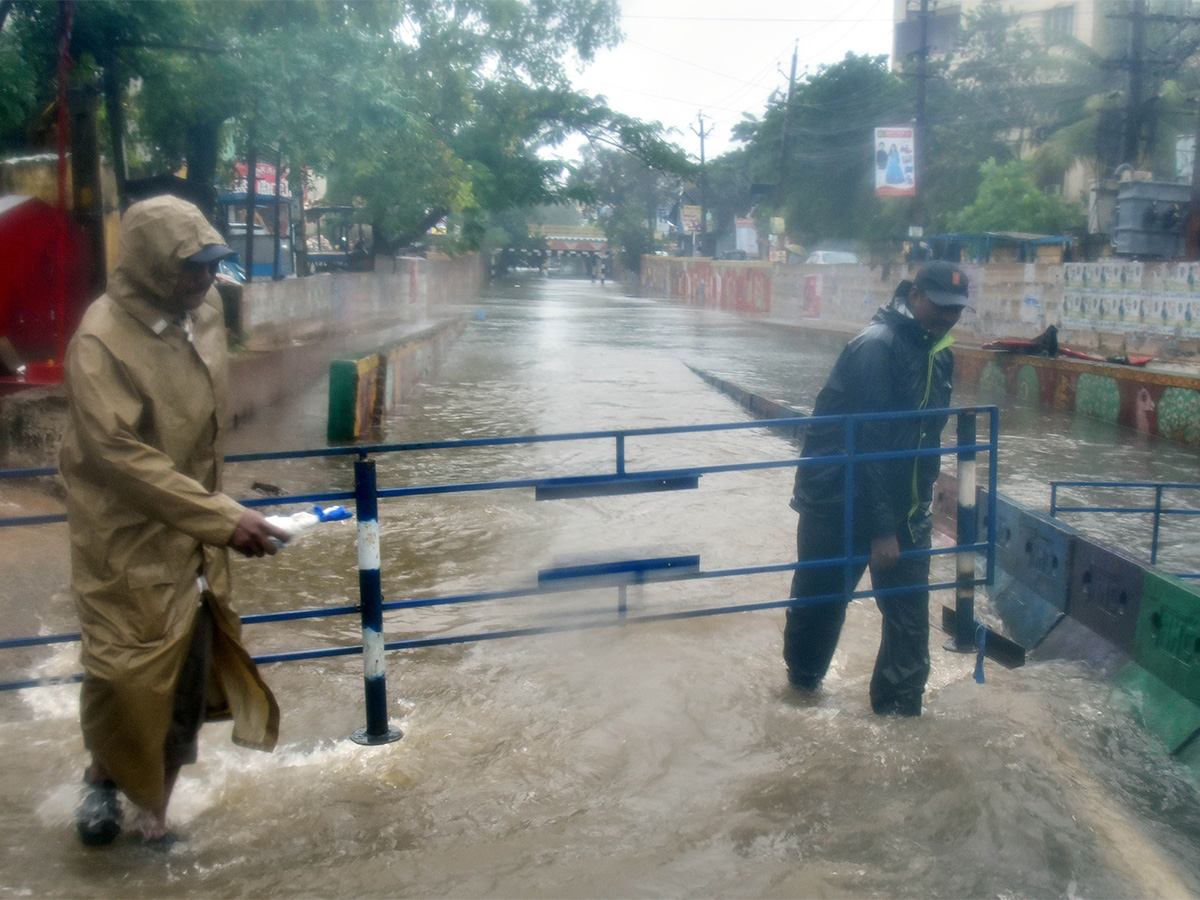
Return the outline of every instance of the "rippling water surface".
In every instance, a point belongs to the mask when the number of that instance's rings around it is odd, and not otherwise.
[[[854,603],[830,675],[818,696],[802,700],[783,687],[780,610],[399,651],[388,655],[390,714],[406,734],[399,743],[366,749],[344,739],[363,723],[360,658],[339,657],[265,667],[283,710],[282,746],[271,755],[234,748],[220,724],[203,731],[200,764],[184,771],[171,814],[185,841],[162,853],[126,839],[99,853],[78,847],[70,823],[82,761],[75,687],[0,694],[0,895],[84,897],[264,896],[579,897],[1176,897],[1200,895],[1200,809],[1195,782],[1138,727],[1126,700],[1082,662],[1036,662],[1015,671],[988,664],[983,686],[972,679],[973,659],[935,649],[925,716],[916,721],[874,718],[865,697],[879,632],[873,603]],[[495,287],[431,384],[388,421],[381,440],[405,441],[740,421],[747,415],[694,375],[687,362],[807,410],[836,354],[836,344],[719,315],[639,300],[584,282],[536,280]],[[792,561],[795,524],[787,468],[704,476],[697,491],[537,503],[526,489],[385,501],[381,508],[384,590],[388,600],[529,587],[539,570],[597,552],[617,556],[699,553],[703,570]],[[1001,490],[1044,510],[1050,479],[1091,476],[1196,480],[1196,454],[1048,412],[1004,408]],[[243,613],[355,603],[357,584],[353,523],[336,523],[307,534],[269,561],[238,562],[237,591]],[[614,447],[559,443],[380,458],[381,487],[610,471]],[[612,616],[617,590],[602,589],[388,613],[388,639],[596,622]],[[2,600],[24,634],[74,629],[65,587],[63,530],[46,526],[0,548],[0,567],[13,574]],[[629,469],[792,458],[795,446],[766,431],[730,431],[683,438],[629,441]],[[788,574],[649,584],[627,590],[630,615],[782,599]],[[302,401],[235,432],[235,450],[317,446],[322,440],[325,387],[318,385]],[[359,635],[353,616],[247,627],[256,654],[354,643]],[[232,466],[231,487],[242,493],[257,479],[296,493],[350,484],[344,460]],[[73,672],[76,648],[22,656],[29,672]]]

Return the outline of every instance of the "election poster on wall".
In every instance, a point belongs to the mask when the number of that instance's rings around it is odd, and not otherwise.
[[[884,127],[875,129],[875,189],[878,197],[902,197],[915,195],[915,172],[914,129],[910,127]]]

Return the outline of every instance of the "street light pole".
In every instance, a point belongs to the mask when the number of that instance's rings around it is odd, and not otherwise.
[[[701,215],[700,229],[701,241],[701,254],[707,250],[707,182],[704,139],[711,133],[711,129],[705,130],[702,111],[698,113],[698,128],[691,129],[700,137]]]

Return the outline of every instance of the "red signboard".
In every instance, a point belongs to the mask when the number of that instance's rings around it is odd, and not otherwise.
[[[257,163],[256,168],[255,193],[260,196],[274,196],[276,180],[276,166],[266,163]],[[231,190],[235,193],[241,193],[248,192],[248,164],[239,161],[235,166],[236,177]],[[288,182],[289,171],[285,168],[283,175],[283,180],[280,186],[280,197],[291,198],[291,191]]]

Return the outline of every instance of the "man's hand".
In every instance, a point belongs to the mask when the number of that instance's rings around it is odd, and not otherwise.
[[[872,540],[871,547],[870,564],[871,568],[886,569],[893,568],[899,561],[900,550],[896,534],[878,537]]]
[[[261,557],[265,555],[274,555],[277,551],[277,547],[272,538],[284,543],[291,537],[287,532],[269,523],[262,514],[252,509],[245,509],[229,541],[229,546],[248,557]]]

